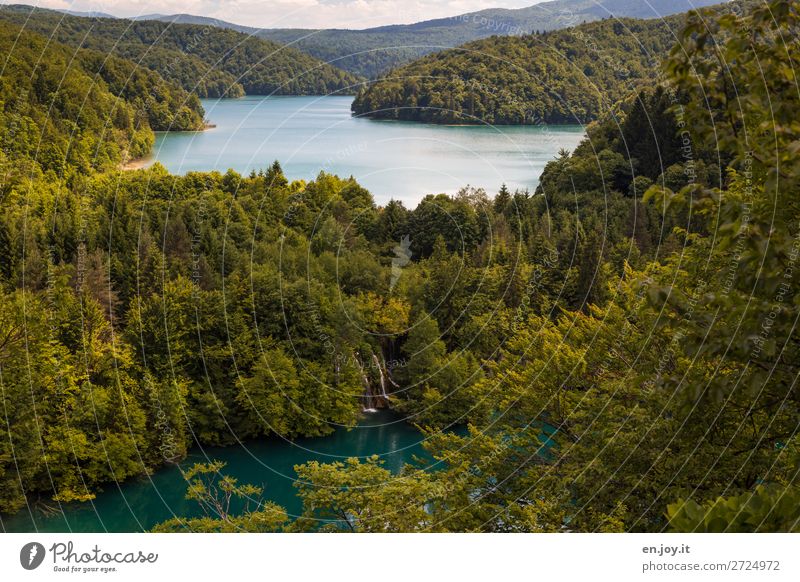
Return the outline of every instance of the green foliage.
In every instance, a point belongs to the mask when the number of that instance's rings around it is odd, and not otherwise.
[[[86,48],[130,60],[201,97],[239,97],[245,93],[261,95],[278,94],[294,95],[307,94],[328,94],[339,91],[351,92],[358,81],[357,77],[292,48],[235,31],[206,26],[148,21],[131,21],[123,19],[86,18],[25,6],[13,6],[0,8],[0,18],[22,25],[28,30],[45,35],[67,46]]]
[[[308,368],[308,364],[298,371],[292,358],[291,359],[281,347],[262,352],[260,362],[253,367],[253,376],[244,380],[237,396],[239,406],[250,413],[252,423],[264,434],[277,434],[291,439],[299,435],[310,436],[321,436],[333,432],[332,423],[350,425],[356,422],[356,411],[352,405],[362,395],[363,387],[351,368],[340,370],[338,376],[332,376],[328,385],[325,369],[320,367]]]
[[[283,508],[272,503],[261,501],[262,488],[248,484],[240,485],[236,479],[220,473],[226,464],[216,461],[205,464],[196,464],[182,473],[188,485],[186,498],[198,502],[204,517],[186,519],[174,518],[156,525],[151,531],[158,533],[198,533],[271,532],[280,531],[287,522],[287,514]]]
[[[4,22],[0,24],[0,44],[8,56],[0,80],[0,170],[3,176],[0,192],[2,199],[21,190],[21,184],[47,176],[47,182],[78,180],[92,170],[109,170],[130,159],[147,155],[154,141],[152,130],[196,130],[203,126],[203,111],[197,98],[172,85],[153,72],[139,68],[131,62],[89,50],[72,50],[53,41]],[[75,219],[76,207],[72,207],[70,220]],[[67,234],[53,232],[56,239]]]
[[[712,533],[731,532],[800,532],[800,491],[796,488],[786,488],[771,484],[757,486],[754,492],[726,498],[722,498],[700,505],[693,501],[678,502],[667,507],[667,511],[671,526],[675,531]]]
[[[442,427],[465,422],[478,398],[472,387],[482,375],[474,356],[467,350],[448,354],[435,318],[423,312],[413,325],[403,346],[407,359],[407,364],[404,371],[405,388],[402,402],[397,404],[409,413],[409,420],[420,425]]]
[[[321,464],[315,461],[295,467],[299,478],[295,483],[304,504],[304,512],[293,525],[295,531],[334,531],[394,533],[412,531],[427,526],[431,517],[425,506],[429,498],[435,498],[436,488],[429,475],[421,471],[395,476],[382,466],[376,455],[362,462],[353,458],[343,462]]]
[[[685,17],[679,15],[655,20],[612,19],[580,25],[566,30],[518,36],[496,36],[430,55],[391,71],[359,92],[352,106],[354,114],[371,118],[411,120],[433,123],[464,123],[502,125],[557,123],[585,123],[599,118],[633,89],[652,84],[658,74],[657,64],[666,56]],[[624,34],[616,33],[621,26]]]
[[[0,475],[3,485],[2,510],[18,509],[24,502],[23,491],[51,489],[55,501],[91,500],[97,488],[106,482],[141,473],[144,469],[137,448],[137,438],[144,434],[147,420],[146,403],[140,401],[131,356],[125,349],[113,344],[109,326],[96,302],[82,293],[75,297],[65,283],[64,271],[51,266],[54,280],[49,300],[19,291],[3,295],[0,305],[0,378],[3,390],[4,418],[9,431],[0,445],[2,464]],[[64,345],[75,332],[83,347],[78,358]]]
[[[536,193],[501,191],[493,201],[480,188],[425,198],[413,211],[394,201],[381,209],[356,181],[321,173],[311,182],[288,182],[277,163],[251,176],[215,172],[170,176],[160,165],[138,172],[104,172],[122,159],[122,144],[150,126],[136,126],[138,90],[116,100],[122,66],[105,80],[89,52],[84,68],[45,48],[41,37],[23,32],[2,82],[3,179],[0,191],[0,392],[6,429],[0,439],[0,511],[16,511],[32,498],[71,502],[91,499],[102,486],[180,459],[193,444],[229,444],[240,438],[277,434],[289,439],[328,434],[334,425],[353,425],[364,407],[392,406],[423,428],[434,463],[428,470],[414,464],[393,475],[374,458],[296,467],[304,514],[289,526],[284,510],[262,501],[263,490],[220,474],[222,464],[198,465],[186,472],[189,498],[197,501],[205,517],[167,521],[158,531],[664,531],[796,531],[799,331],[798,260],[800,103],[793,83],[797,55],[774,42],[799,30],[798,1],[736,13],[693,16],[668,60],[665,83],[632,93],[588,129],[586,141],[547,164]],[[101,128],[110,116],[116,135],[102,162],[85,153],[101,147]],[[601,34],[619,35],[607,22],[595,24]],[[48,59],[38,69],[31,64],[43,50]],[[764,86],[749,82],[764,70]],[[75,106],[87,98],[94,110]],[[4,43],[19,32],[8,27]]]
[[[779,446],[779,455],[770,471],[770,482],[756,485],[754,489],[737,495],[722,496],[712,501],[706,501],[700,504],[690,499],[678,501],[667,506],[667,516],[670,528],[676,531],[706,532],[710,533],[729,532],[800,532],[800,490],[798,486],[800,467],[800,451],[797,438]]]
[[[191,131],[203,129],[204,125],[203,117],[204,111],[197,96],[189,93],[174,84],[171,79],[162,78],[158,73],[147,70],[127,60],[113,57],[97,51],[82,50],[77,53],[87,72],[94,73],[96,80],[102,80],[113,95],[131,103],[137,116],[136,122],[145,117],[153,131]]]
[[[583,143],[571,156],[565,153],[545,170],[539,192],[549,203],[550,217],[590,220],[592,192],[608,205],[608,191],[619,193],[619,209],[655,208],[669,237],[648,240],[635,231],[629,234],[645,253],[656,243],[662,256],[635,269],[622,262],[623,273],[600,306],[516,316],[497,356],[483,362],[486,375],[477,385],[482,411],[468,435],[433,433],[426,446],[445,467],[431,476],[440,486],[430,500],[427,519],[415,531],[664,531],[797,531],[797,458],[794,440],[800,408],[796,383],[799,339],[795,324],[798,311],[797,226],[800,214],[794,194],[798,188],[798,104],[794,75],[796,57],[779,39],[794,38],[800,22],[798,2],[773,2],[741,13],[692,15],[666,65],[672,86],[620,105],[620,132],[604,121],[589,129],[593,152]],[[408,341],[432,346],[434,355],[444,352],[433,328]],[[626,140],[635,143],[633,174],[621,174]],[[655,181],[647,193],[648,207],[623,200]],[[654,149],[676,147],[670,129],[680,132],[681,155],[669,150],[654,158]],[[434,252],[438,273],[447,269],[442,242]],[[647,116],[659,130],[652,139],[642,134]],[[584,212],[567,213],[567,202],[577,199]],[[541,229],[531,237],[531,250],[541,246]],[[596,243],[576,252],[584,262]],[[435,314],[442,316],[449,300],[445,294]],[[718,149],[717,169],[710,171],[711,153]],[[574,231],[577,243],[589,232],[579,227]],[[385,527],[392,528],[393,515],[385,514]],[[607,217],[623,216],[614,209]]]
[[[4,23],[0,27],[0,43],[8,56],[0,80],[0,165],[4,173],[3,187],[5,196],[16,181],[50,171],[61,178],[95,169],[110,169],[129,157],[143,156],[153,144],[152,128],[162,129],[170,124],[177,129],[194,129],[202,122],[202,110],[197,102],[185,103],[186,94],[182,90],[171,87],[155,74],[137,72],[133,64],[117,59],[102,60],[96,53],[81,50],[71,58],[62,46]]]

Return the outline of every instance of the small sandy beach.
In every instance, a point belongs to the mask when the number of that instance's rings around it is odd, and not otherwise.
[[[153,156],[146,156],[144,157],[136,158],[120,164],[119,169],[122,171],[129,171],[141,169],[145,168],[151,165],[153,161]]]

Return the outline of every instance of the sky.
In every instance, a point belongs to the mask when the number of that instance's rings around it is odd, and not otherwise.
[[[168,14],[185,13],[212,17],[244,25],[266,28],[367,28],[389,24],[403,24],[466,13],[487,8],[519,8],[539,3],[544,0],[229,0],[0,0],[0,4],[21,3],[32,4],[45,8],[103,12],[118,16],[133,16],[154,13]]]

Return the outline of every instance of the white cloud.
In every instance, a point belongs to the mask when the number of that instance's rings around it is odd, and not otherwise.
[[[133,16],[154,13],[168,14],[185,13],[206,16],[241,24],[266,28],[300,27],[305,28],[366,28],[391,24],[402,24],[455,15],[487,8],[517,8],[534,4],[542,0],[297,0],[232,0],[228,1],[194,0],[39,0],[32,3],[41,7],[89,12],[104,12],[119,16]],[[2,0],[0,3],[17,3],[26,0]]]

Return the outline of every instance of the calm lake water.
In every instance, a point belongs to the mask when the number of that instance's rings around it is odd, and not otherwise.
[[[313,97],[268,97],[250,96],[239,99],[203,100],[207,119],[217,127],[203,132],[158,134],[153,157],[174,173],[213,170],[225,171],[231,167],[242,174],[264,168],[277,158],[290,179],[313,179],[321,169],[345,177],[352,175],[373,194],[379,205],[394,197],[412,207],[427,193],[454,193],[467,184],[485,188],[492,196],[504,182],[511,189],[535,188],[544,165],[554,158],[560,148],[573,149],[585,135],[582,126],[535,126],[519,127],[497,126],[440,126],[353,118],[350,112],[351,97],[341,96]]]
[[[248,483],[263,486],[265,498],[284,506],[292,516],[301,512],[301,501],[296,495],[294,466],[311,461],[332,462],[350,457],[363,457],[377,454],[384,460],[386,468],[396,472],[406,463],[412,462],[414,456],[427,457],[421,445],[423,436],[394,412],[380,411],[365,416],[359,425],[351,430],[339,429],[331,436],[312,439],[302,439],[293,443],[276,438],[249,441],[237,446],[195,448],[180,465],[185,468],[197,462],[219,460],[228,463],[223,472],[239,479],[239,483]],[[156,524],[175,516],[199,516],[197,502],[185,500],[186,483],[176,466],[168,466],[147,477],[130,480],[118,486],[111,484],[90,503],[65,505],[62,513],[45,517],[41,512],[25,510],[12,516],[0,516],[0,531],[15,532],[132,532],[150,529]]]

